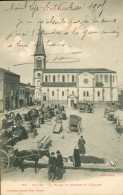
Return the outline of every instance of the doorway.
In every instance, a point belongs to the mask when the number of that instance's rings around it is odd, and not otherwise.
[[[43,101],[46,101],[46,95],[43,95]]]
[[[71,100],[71,107],[75,106],[74,105],[74,100]]]

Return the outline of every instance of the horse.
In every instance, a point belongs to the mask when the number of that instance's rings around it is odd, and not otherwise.
[[[37,150],[31,149],[33,150],[23,150],[21,151],[15,150],[14,153],[17,165],[18,165],[19,169],[23,172],[24,172],[24,168],[23,161],[25,160],[30,161],[34,161],[35,163],[35,173],[37,173],[38,162],[40,158],[41,159],[43,156],[47,156],[49,159],[50,155],[49,150],[43,149]]]

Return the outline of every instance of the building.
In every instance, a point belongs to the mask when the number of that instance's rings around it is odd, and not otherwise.
[[[41,29],[41,26],[40,26],[38,38],[34,55],[34,66],[33,79],[35,87],[35,100],[43,101],[56,102],[64,102],[69,104],[70,105],[74,103],[72,102],[79,101],[101,102],[110,101],[118,101],[118,97],[117,78],[116,72],[114,71],[103,68],[73,69],[47,69],[46,64],[46,57],[43,40]]]
[[[30,85],[30,83],[26,84],[24,83],[20,83],[19,88],[19,106],[21,107],[28,106],[32,105],[34,96],[35,88],[34,86]]]
[[[16,109],[18,107],[19,93],[19,87],[20,79],[20,75],[14,73],[8,70],[7,70],[0,68],[0,112],[3,112],[5,110]]]
[[[0,68],[0,113],[5,111],[6,110],[11,110],[22,107],[27,106],[28,106],[32,105],[34,97],[35,89],[35,87],[31,85],[29,84],[31,83],[25,84],[20,82],[20,75],[14,73],[8,70],[7,70]]]

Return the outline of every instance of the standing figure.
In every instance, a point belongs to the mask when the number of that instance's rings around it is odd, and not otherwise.
[[[74,164],[75,168],[79,168],[81,166],[81,162],[79,150],[78,146],[76,146],[74,150],[74,155],[73,153],[74,160]]]
[[[78,145],[80,154],[85,154],[85,143],[86,143],[83,137],[84,136],[81,136],[78,142]]]
[[[21,124],[20,126],[19,124],[18,130],[20,135],[18,139],[20,141],[24,139],[27,139],[28,137],[27,131],[26,131],[25,127]]]
[[[48,168],[48,179],[52,181],[54,181],[56,174],[56,159],[54,151],[53,153],[52,151],[51,156],[49,159]]]
[[[44,124],[44,115],[42,111],[39,117],[40,123],[40,124]]]
[[[18,121],[22,120],[22,117],[18,112],[15,118],[16,121]]]
[[[30,123],[30,133],[32,133],[35,127],[34,120],[31,120]]]
[[[62,155],[61,155],[59,150],[55,153],[57,153],[57,157],[56,166],[56,175],[57,179],[62,179],[63,175],[62,168],[63,170],[63,160]]]

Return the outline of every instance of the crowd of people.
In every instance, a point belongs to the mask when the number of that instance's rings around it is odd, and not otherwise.
[[[56,151],[56,156],[54,152],[51,152],[51,155],[49,159],[48,166],[48,180],[54,181],[54,179],[58,179],[59,180],[63,178],[64,168],[63,158],[59,150]],[[78,144],[79,145],[75,146],[73,154],[73,165],[76,169],[77,168],[81,167],[81,156],[85,154],[86,152],[85,147],[85,143],[86,143],[83,137],[84,136],[80,136],[79,141],[78,139]]]
[[[11,146],[15,144],[17,140],[17,135],[16,137],[16,141],[13,135],[15,134],[18,135],[18,141],[22,140],[23,139],[27,139],[28,137],[28,133],[34,133],[36,136],[36,127],[40,127],[40,125],[45,123],[48,119],[52,119],[52,117],[57,116],[55,117],[60,117],[64,120],[66,120],[66,114],[64,106],[53,104],[46,106],[43,103],[38,109],[34,108],[31,109],[27,112],[23,114],[18,113],[16,114],[12,111],[8,113],[8,112],[6,113],[4,118],[2,121],[2,129],[6,130],[5,131],[4,136],[3,134],[4,138],[7,134],[9,131],[9,135],[10,135],[11,132],[11,136],[8,137],[8,136],[6,137],[7,139],[11,138],[12,142]],[[29,130],[26,129],[27,125],[26,121],[27,123],[28,121],[29,129]],[[7,144],[11,144],[9,143],[7,142]]]
[[[22,115],[20,115],[20,113],[15,114],[14,112],[10,112],[10,113],[5,115],[5,121],[4,128],[6,129],[8,128],[7,123],[11,118],[12,122],[12,125],[9,126],[11,127],[10,129],[11,133],[10,138],[11,136],[13,141],[14,140],[13,136],[13,132],[22,132],[19,134],[18,141],[19,141],[23,139],[27,139],[28,137],[28,135],[24,125],[24,121],[28,121],[30,126],[30,132],[34,132],[33,131],[36,127],[36,120],[40,121],[39,122],[39,124],[44,124],[46,119],[47,118],[51,118],[55,116],[57,117],[61,117],[65,121],[67,117],[66,116],[65,107],[58,104],[59,105],[54,105],[54,104],[46,106],[43,104],[37,109],[35,108],[31,109],[26,113]],[[57,149],[56,153],[52,152],[49,158],[48,167],[48,179],[52,181],[53,181],[56,179],[60,180],[61,179],[63,178],[64,167],[63,158],[60,151],[58,150]],[[85,148],[85,141],[82,135],[78,141],[77,145],[74,149],[73,154],[73,164],[75,168],[79,168],[81,165],[81,155],[83,155],[86,153]],[[16,143],[12,143],[12,147],[14,144]]]

